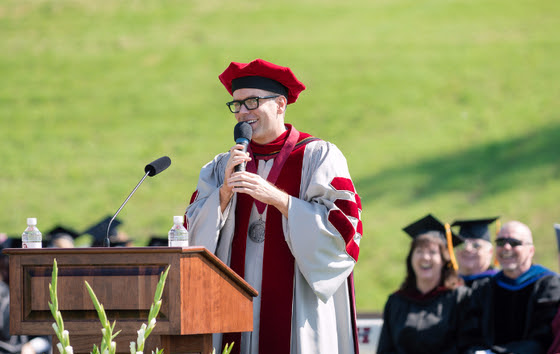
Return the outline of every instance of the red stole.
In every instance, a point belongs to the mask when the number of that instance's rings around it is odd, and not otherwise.
[[[275,353],[284,354],[290,352],[294,270],[295,260],[285,240],[282,225],[282,215],[276,207],[268,206],[267,211],[265,233],[264,257],[262,276],[259,348],[259,353],[271,354]],[[287,125],[291,133],[298,133],[297,143],[285,161],[276,181],[276,187],[295,197],[299,197],[303,160],[306,143],[316,139],[308,134],[297,132],[294,127]],[[244,278],[245,253],[250,214],[254,199],[246,194],[238,193],[237,197],[235,233],[232,246],[231,263],[230,267]],[[232,353],[239,353],[240,345],[240,335],[225,334],[223,344],[236,340]],[[255,156],[251,151],[251,156],[254,162]]]

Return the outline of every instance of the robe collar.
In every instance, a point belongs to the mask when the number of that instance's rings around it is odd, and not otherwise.
[[[555,273],[540,265],[532,265],[529,270],[524,273],[517,278],[516,279],[512,279],[508,277],[501,271],[495,275],[497,285],[503,288],[508,290],[515,291],[522,289],[532,284],[541,278],[548,275],[553,275]]]
[[[475,274],[469,275],[460,275],[461,278],[466,282],[468,282],[476,280],[483,278],[490,277],[498,273],[499,272],[495,269],[491,268],[483,272]]]
[[[276,157],[277,153],[278,155],[285,144],[293,129],[293,126],[289,124],[285,124],[287,129],[278,137],[273,141],[269,143],[264,145],[256,143],[251,141],[249,145],[249,149],[255,159],[259,159],[268,160]]]

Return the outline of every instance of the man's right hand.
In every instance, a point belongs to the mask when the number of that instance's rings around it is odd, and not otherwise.
[[[220,189],[220,204],[222,212],[224,211],[233,196],[233,187],[228,185],[228,181],[230,177],[234,172],[235,167],[241,163],[250,161],[251,159],[247,152],[243,152],[244,146],[240,144],[235,144],[230,150],[230,155],[225,169],[224,182]]]

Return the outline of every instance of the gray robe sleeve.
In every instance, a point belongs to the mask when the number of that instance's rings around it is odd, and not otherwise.
[[[318,141],[307,144],[302,173],[300,198],[290,198],[290,203],[288,219],[284,219],[284,233],[299,270],[303,275],[315,293],[324,302],[333,295],[347,279],[356,262],[346,251],[346,244],[338,228],[329,221],[329,212],[339,209],[336,203],[338,199],[356,203],[356,197],[354,193],[346,190],[336,190],[331,184],[334,178],[341,178],[350,179],[346,161],[343,155],[335,145],[324,141]],[[347,216],[355,230],[360,219]],[[359,245],[361,235],[356,233],[353,240]]]
[[[224,180],[224,176],[225,166],[229,157],[229,153],[223,153],[218,155],[201,169],[197,187],[195,200],[186,208],[186,215],[188,223],[190,245],[203,246],[216,255],[223,261],[229,265],[229,257],[235,222],[235,213],[229,211],[235,209],[236,199],[235,194],[223,214],[221,211],[219,189]]]

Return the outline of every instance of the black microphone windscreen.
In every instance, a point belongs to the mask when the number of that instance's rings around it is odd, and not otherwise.
[[[148,173],[149,176],[155,176],[169,167],[171,163],[171,159],[167,156],[163,156],[163,157],[157,159],[145,166],[145,173]]]
[[[246,122],[240,122],[235,125],[234,130],[234,141],[236,141],[241,138],[250,141],[252,137],[252,128],[250,124]]]

